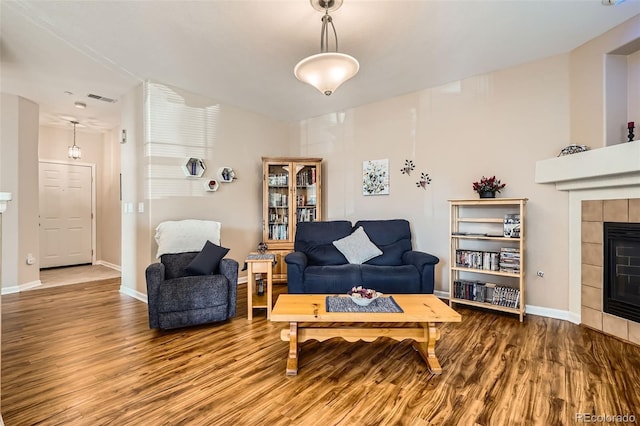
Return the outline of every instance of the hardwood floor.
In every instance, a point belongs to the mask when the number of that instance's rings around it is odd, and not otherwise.
[[[31,291],[2,297],[2,414],[6,425],[226,425],[357,425],[390,424],[425,425],[574,425],[577,412],[601,415],[634,414],[640,422],[640,348],[564,321],[528,316],[522,325],[516,317],[459,308],[464,322],[445,324],[436,349],[444,374],[432,377],[410,343],[381,339],[371,343],[350,343],[337,339],[302,344],[298,376],[284,376],[288,344],[279,340],[279,332],[286,324],[266,322],[264,311],[256,310],[253,322],[246,320],[246,286],[240,285],[237,317],[225,323],[163,332],[148,329],[146,305],[118,292],[119,279]]]

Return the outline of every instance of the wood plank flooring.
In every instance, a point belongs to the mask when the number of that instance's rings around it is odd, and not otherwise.
[[[640,348],[564,321],[529,315],[522,325],[515,316],[458,308],[464,322],[445,324],[436,349],[444,374],[433,377],[408,341],[399,343],[389,339],[351,343],[337,339],[302,343],[298,376],[284,376],[288,344],[279,340],[279,331],[285,324],[266,322],[264,311],[256,310],[253,322],[246,320],[246,286],[240,285],[237,317],[225,323],[162,332],[148,329],[146,305],[118,292],[119,279],[31,291],[2,297],[2,414],[6,425],[378,425],[383,424],[430,425],[574,425],[577,412],[601,415],[634,414],[640,423]]]

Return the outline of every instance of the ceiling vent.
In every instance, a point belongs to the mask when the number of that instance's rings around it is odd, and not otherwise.
[[[94,94],[88,94],[87,96],[90,98],[97,100],[103,101],[104,102],[113,103],[117,102],[117,100],[110,98],[109,98]]]

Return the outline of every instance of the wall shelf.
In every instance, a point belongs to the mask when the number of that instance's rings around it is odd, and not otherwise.
[[[206,169],[204,162],[201,158],[193,157],[185,158],[184,162],[181,167],[185,176],[190,177],[202,177]]]
[[[211,178],[204,184],[206,191],[210,192],[214,192],[218,190],[220,185],[218,180],[216,179],[218,178]]]
[[[220,167],[217,172],[218,178],[220,182],[225,183],[229,183],[236,179],[236,175],[234,171],[231,167],[225,167]]]

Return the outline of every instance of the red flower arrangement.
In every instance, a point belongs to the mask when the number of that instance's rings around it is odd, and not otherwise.
[[[473,187],[474,191],[478,192],[479,194],[487,192],[493,193],[500,192],[506,185],[494,176],[487,178],[483,176],[481,180],[473,183]]]

